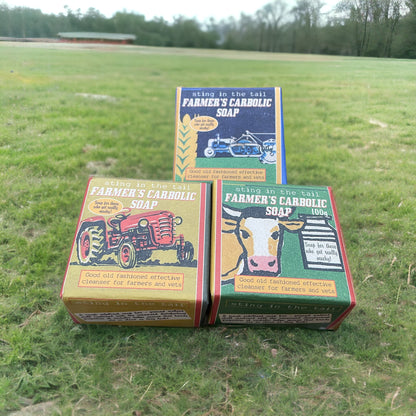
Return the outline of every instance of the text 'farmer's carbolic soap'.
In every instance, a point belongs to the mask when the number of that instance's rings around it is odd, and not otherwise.
[[[61,296],[74,321],[81,323],[188,327],[200,326],[205,317],[209,299],[209,242],[211,197],[209,184],[185,183],[123,179],[91,178],[88,184],[61,292]]]
[[[286,171],[281,88],[184,88],[178,87],[176,95],[176,116],[174,174],[174,181],[210,181],[218,179],[234,181],[279,183],[286,183]]]
[[[332,191],[330,187],[313,187],[236,183],[218,181],[214,183],[213,198],[211,286],[212,306],[209,319],[210,324],[231,324],[296,325],[319,329],[336,329],[355,305],[355,295]]]

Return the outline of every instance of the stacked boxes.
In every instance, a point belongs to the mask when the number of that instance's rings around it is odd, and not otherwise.
[[[277,88],[177,88],[173,182],[124,179],[91,178],[88,184],[61,293],[61,297],[74,320],[83,323],[192,327],[205,324],[245,325],[302,326],[317,329],[336,329],[355,305],[355,296],[333,194],[330,187],[306,187],[286,185],[286,171],[281,89]]]
[[[127,179],[91,178],[87,187],[75,237],[61,292],[61,296],[75,322],[83,323],[168,326],[188,327],[201,325],[205,319],[209,298],[209,227],[211,203],[210,185],[205,183],[178,183]]]

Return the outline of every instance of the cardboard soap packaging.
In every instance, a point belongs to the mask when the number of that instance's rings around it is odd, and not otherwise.
[[[282,102],[282,90],[276,87],[266,88],[186,88],[178,87],[176,94],[175,148],[174,165],[174,181],[211,181],[216,179],[251,182],[286,183],[286,170]]]
[[[61,292],[61,297],[73,319],[80,323],[189,327],[198,327],[204,322],[209,299],[209,261],[210,185],[206,183],[179,183],[130,179],[94,178],[88,182]]]
[[[321,329],[336,329],[355,305],[355,296],[333,194],[331,188],[249,183],[236,183],[215,181],[213,195],[211,289],[212,305],[209,317],[209,324],[243,325],[293,325]]]

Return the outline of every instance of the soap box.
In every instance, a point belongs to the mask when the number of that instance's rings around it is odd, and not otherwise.
[[[355,295],[333,194],[330,187],[313,187],[248,183],[236,183],[215,181],[213,192],[211,291],[212,305],[209,316],[209,324],[245,325],[250,324],[287,326],[292,325],[321,329],[336,329],[355,305]]]
[[[174,181],[210,181],[218,179],[234,181],[278,183],[286,183],[286,170],[282,102],[282,93],[280,88],[186,88],[178,87],[176,94],[176,116],[174,170]]]
[[[73,319],[78,323],[111,324],[157,326],[198,327],[203,323],[209,300],[209,242],[211,197],[209,183],[180,183],[127,179],[113,179],[92,177],[88,183],[66,272],[61,291],[61,297]]]

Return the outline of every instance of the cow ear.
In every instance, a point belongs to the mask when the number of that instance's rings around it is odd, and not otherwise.
[[[229,233],[231,233],[235,231],[238,223],[237,220],[231,219],[227,219],[223,218],[222,221],[222,232]]]
[[[289,231],[293,231],[291,232],[297,231],[303,227],[304,223],[304,221],[296,220],[279,220],[279,224],[280,224],[286,229]]]
[[[242,213],[242,211],[223,205],[223,216],[230,218],[230,217],[234,219],[238,219],[241,217]]]

